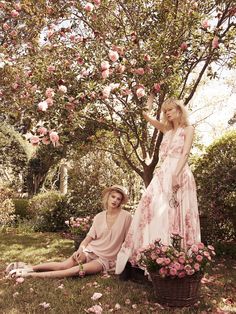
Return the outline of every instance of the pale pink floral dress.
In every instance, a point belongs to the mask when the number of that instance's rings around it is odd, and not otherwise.
[[[174,136],[172,130],[168,131],[164,134],[163,140],[160,147],[160,161],[157,169],[151,182],[143,194],[135,213],[128,233],[120,251],[117,257],[116,272],[118,274],[122,272],[128,260],[135,264],[135,258],[138,250],[154,241],[156,239],[160,238],[163,244],[169,245],[172,242],[170,237],[172,233],[179,233],[183,238],[182,247],[186,248],[187,244],[200,242],[200,229],[196,189],[195,181],[188,164],[185,165],[181,173],[180,178],[181,186],[177,193],[176,198],[179,203],[179,207],[175,207],[171,200],[173,196],[172,183],[172,175],[176,168],[179,159],[183,150],[185,139],[183,128],[178,128]]]

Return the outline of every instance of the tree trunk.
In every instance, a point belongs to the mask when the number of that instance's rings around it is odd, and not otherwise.
[[[60,167],[60,193],[64,195],[67,194],[68,186],[68,168],[66,163],[63,163]]]

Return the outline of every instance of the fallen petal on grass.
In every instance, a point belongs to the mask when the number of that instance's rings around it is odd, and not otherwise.
[[[102,293],[97,293],[95,292],[91,298],[91,299],[95,301],[96,300],[100,299],[102,297]]]

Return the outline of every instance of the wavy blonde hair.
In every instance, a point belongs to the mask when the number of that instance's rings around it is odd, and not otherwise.
[[[188,114],[188,113],[184,105],[182,100],[180,100],[173,98],[169,98],[163,102],[161,109],[162,115],[161,120],[164,124],[166,129],[168,130],[173,128],[173,126],[172,122],[168,121],[168,120],[165,113],[166,109],[172,108],[176,108],[179,112],[180,113],[179,124],[181,127],[185,127],[189,125]]]

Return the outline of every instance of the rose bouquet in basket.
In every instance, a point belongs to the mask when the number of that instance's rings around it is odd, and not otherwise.
[[[215,255],[214,247],[210,245],[206,246],[202,243],[194,244],[188,247],[186,251],[180,248],[180,243],[181,237],[178,235],[172,235],[172,245],[166,245],[162,244],[161,240],[157,239],[154,243],[149,244],[146,248],[140,249],[137,258],[137,262],[140,267],[146,268],[148,272],[153,273],[158,273],[160,277],[182,278],[186,276],[190,276],[196,274],[203,274],[207,265],[209,265]]]
[[[71,218],[67,221],[65,221],[66,225],[68,225],[71,234],[75,237],[85,237],[90,228],[92,224],[92,220],[91,216],[88,216],[84,217],[69,217]]]

